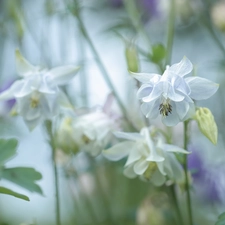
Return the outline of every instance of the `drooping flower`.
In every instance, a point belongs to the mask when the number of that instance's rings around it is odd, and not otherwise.
[[[57,133],[57,141],[59,146],[64,152],[69,153],[71,152],[76,153],[80,151],[88,152],[90,155],[95,156],[99,155],[102,150],[106,147],[111,138],[112,132],[115,128],[115,121],[109,117],[106,113],[100,110],[92,111],[76,117],[74,118],[65,118],[62,123]]]
[[[193,100],[201,100],[206,99],[212,96],[218,89],[219,85],[207,79],[194,76],[188,77],[185,76],[192,71],[193,67],[192,63],[185,56],[180,62],[169,67],[168,65],[162,76],[157,74],[151,73],[132,73],[134,78],[138,80],[143,83],[143,84],[138,91],[137,95],[139,99],[143,102],[141,106],[142,112],[150,119],[155,119],[161,113],[163,123],[168,126],[173,126],[189,118],[194,114],[195,110],[195,105]]]
[[[39,123],[46,119],[50,119],[59,113],[61,103],[64,104],[65,98],[64,94],[60,90],[58,86],[63,85],[67,83],[72,79],[79,68],[72,65],[57,67],[50,70],[45,69],[41,69],[40,67],[31,65],[20,53],[17,49],[16,52],[16,63],[17,71],[22,78],[22,79],[16,81],[6,90],[0,94],[0,100],[7,100],[15,98],[16,100],[16,110],[18,114],[22,116],[26,124],[30,130],[34,129]]]
[[[163,184],[166,180],[166,175],[172,180],[179,182],[183,181],[183,170],[181,166],[173,153],[181,153],[188,154],[188,152],[181,148],[174,145],[165,144],[163,138],[159,135],[152,137],[151,134],[152,127],[149,128],[145,127],[138,133],[133,133],[117,132],[113,133],[119,138],[122,138],[128,140],[119,143],[108,149],[103,151],[103,155],[108,159],[113,161],[117,161],[125,157],[129,157],[128,158],[125,165],[124,173],[126,177],[133,178],[139,176],[145,180],[149,180],[155,184],[159,186]]]

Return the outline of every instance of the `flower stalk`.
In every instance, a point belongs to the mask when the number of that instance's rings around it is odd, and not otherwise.
[[[48,120],[45,123],[46,129],[49,136],[49,143],[51,147],[52,153],[52,158],[53,168],[55,183],[55,195],[56,199],[55,203],[56,217],[56,225],[61,225],[60,210],[60,206],[59,189],[59,184],[57,168],[55,157],[56,149],[54,138],[52,131],[52,121]]]
[[[186,155],[184,155],[184,164],[185,180],[185,187],[187,194],[186,198],[187,202],[187,207],[189,220],[189,224],[192,225],[193,225],[193,220],[191,204],[190,186],[189,184],[188,167],[188,156]],[[188,120],[184,122],[184,149],[187,149],[188,145],[189,138],[188,133],[188,128],[189,122]]]
[[[132,129],[136,130],[135,126],[134,126],[132,121],[130,119],[127,111],[118,94],[114,86],[106,69],[90,37],[82,20],[80,14],[78,2],[79,1],[75,0],[75,11],[72,10],[73,15],[76,16],[80,30],[90,47],[91,51],[92,51],[98,66],[102,74],[105,81],[112,92],[117,101],[117,102],[123,113],[125,119]]]

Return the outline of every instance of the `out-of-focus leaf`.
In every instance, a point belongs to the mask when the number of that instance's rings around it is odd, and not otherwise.
[[[150,56],[150,60],[154,63],[158,64],[160,62],[164,59],[166,55],[166,51],[165,47],[161,44],[155,44],[154,46],[153,44],[152,50],[152,54]]]
[[[220,214],[218,218],[218,221],[214,224],[217,225],[225,225],[225,212],[221,214]]]
[[[32,168],[20,167],[17,167],[13,168],[5,168],[2,172],[2,178],[5,179],[6,179],[24,188],[32,192],[36,192],[40,194],[44,194],[43,193],[40,187],[35,183],[36,181],[41,179],[42,177],[41,173],[37,172],[36,170]]]
[[[18,142],[16,139],[0,139],[0,166],[4,164],[5,162],[16,154],[16,150]]]
[[[27,196],[13,191],[9,189],[4,187],[0,187],[0,193],[3,194],[14,196],[14,197],[22,199],[28,201],[30,201],[29,197],[27,197]]]

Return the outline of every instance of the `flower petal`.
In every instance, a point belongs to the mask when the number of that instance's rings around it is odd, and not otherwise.
[[[138,100],[139,99],[141,99],[147,96],[149,96],[152,91],[153,87],[151,85],[147,84],[143,84],[139,89],[137,93]]]
[[[15,93],[19,92],[21,88],[22,87],[24,82],[20,80],[16,81],[6,90],[4,91],[0,94],[0,100],[9,100],[14,98],[15,97]]]
[[[49,71],[45,74],[47,81],[49,85],[63,85],[69,82],[74,76],[78,71],[80,68],[81,67],[76,67],[72,65],[67,65],[69,66],[63,66],[54,68]]]
[[[167,152],[173,152],[180,153],[189,154],[192,153],[185,150],[184,149],[174,145],[166,144],[162,144],[162,149],[166,151]]]
[[[130,141],[125,141],[120,143],[119,143],[108,149],[102,151],[103,156],[112,161],[117,161],[127,156],[132,148],[133,148],[134,144],[134,142]]]
[[[18,49],[15,51],[16,61],[16,66],[18,74],[22,76],[23,77],[29,76],[30,75],[34,73],[38,70],[38,68],[29,63],[21,54],[19,50]]]
[[[165,176],[162,175],[159,170],[156,170],[154,174],[153,174],[151,178],[151,182],[156,186],[160,186],[164,184],[166,180]]]
[[[150,102],[146,103],[143,103],[141,106],[141,110],[146,117],[150,119],[155,119],[159,114],[159,104],[160,104],[158,100]]]
[[[129,165],[131,166],[126,167],[123,172],[123,174],[127,177],[132,179],[138,176],[137,175],[134,171],[133,166],[134,165]]]
[[[218,90],[219,86],[219,85],[207,79],[198,77],[189,77],[185,79],[191,90],[190,97],[196,100],[201,100],[206,99],[210,97]]]
[[[167,126],[173,126],[177,125],[180,121],[179,116],[176,111],[176,106],[174,102],[171,102],[172,109],[172,113],[170,114],[169,112],[168,116],[164,116],[164,118],[162,115],[162,122]]]
[[[130,140],[134,141],[139,140],[143,138],[139,133],[134,133],[120,132],[114,132],[113,134],[118,138]]]
[[[150,83],[150,80],[155,77],[161,77],[160,75],[152,73],[135,73],[131,72],[132,77],[143,83]]]
[[[142,175],[147,169],[149,165],[149,162],[148,162],[144,160],[140,160],[135,163],[133,168],[135,173],[138,175]]]
[[[132,148],[134,149],[131,149],[126,163],[125,166],[127,166],[133,163],[141,158],[142,156],[138,150],[137,148]]]
[[[190,106],[189,108],[189,103],[185,101],[180,101],[182,102],[175,102],[176,108],[177,113],[181,121],[182,120],[184,119],[187,114],[189,110]]]
[[[169,72],[173,73],[182,77],[191,72],[193,68],[193,66],[189,59],[187,57],[183,57],[183,58],[179,63],[175,64],[174,64],[166,70],[169,70]]]
[[[163,92],[163,82],[160,82],[155,85],[154,86],[150,94],[147,96],[143,98],[142,99],[143,102],[150,102],[154,100],[159,97],[160,97],[160,96]]]

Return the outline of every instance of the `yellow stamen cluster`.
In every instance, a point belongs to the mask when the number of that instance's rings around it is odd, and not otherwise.
[[[172,113],[172,107],[167,99],[166,101],[160,104],[159,108],[160,114],[162,114],[164,117],[169,115],[169,113]]]

